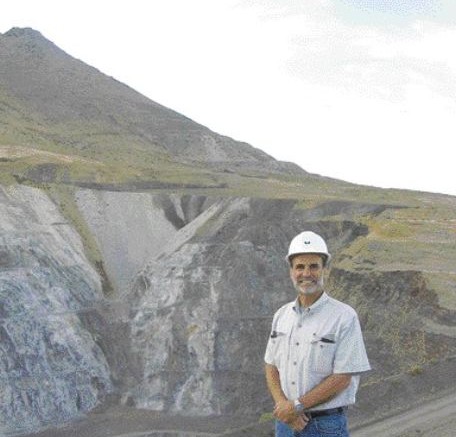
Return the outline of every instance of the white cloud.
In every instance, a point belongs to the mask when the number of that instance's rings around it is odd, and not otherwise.
[[[289,76],[286,81],[295,90],[289,93],[287,119],[283,119],[279,135],[261,139],[267,145],[281,141],[286,143],[274,155],[280,158],[297,162],[309,171],[357,182],[388,187],[405,187],[438,191],[455,190],[447,182],[452,170],[448,160],[442,160],[442,156],[448,156],[455,139],[453,122],[456,111],[453,46],[456,39],[456,29],[427,22],[418,22],[394,29],[352,24],[337,20],[331,15],[329,20],[317,19],[299,12],[274,19],[286,29],[295,49],[288,62]],[[333,14],[329,8],[325,13]]]

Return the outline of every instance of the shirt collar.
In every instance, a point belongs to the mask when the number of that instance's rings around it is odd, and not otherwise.
[[[323,292],[319,299],[310,306],[310,307],[306,308],[306,311],[314,311],[320,308],[329,300],[329,295],[325,292]],[[303,308],[302,308],[299,302],[299,298],[296,298],[295,302],[294,302],[292,307],[295,312],[300,312],[305,309]]]

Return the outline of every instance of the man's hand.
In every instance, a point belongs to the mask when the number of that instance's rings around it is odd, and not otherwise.
[[[279,401],[275,406],[274,411],[274,416],[279,420],[286,423],[290,423],[297,419],[298,415],[296,414],[293,401],[288,400]]]
[[[302,431],[307,425],[309,421],[309,420],[305,414],[301,415],[298,415],[296,419],[293,422],[289,423],[289,426],[295,431]]]

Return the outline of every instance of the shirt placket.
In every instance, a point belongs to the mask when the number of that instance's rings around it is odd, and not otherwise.
[[[300,310],[296,310],[290,342],[289,371],[289,388],[294,400],[301,395],[300,390],[300,386],[302,383],[302,376],[300,374],[302,355],[303,343],[303,315]]]

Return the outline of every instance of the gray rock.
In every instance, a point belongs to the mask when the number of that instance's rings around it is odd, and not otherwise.
[[[102,352],[91,333],[87,331],[78,314],[93,305],[102,298],[100,279],[85,257],[80,238],[59,213],[53,203],[40,190],[18,186],[7,188],[0,187],[0,245],[2,256],[0,271],[0,375],[2,401],[0,405],[0,424],[7,430],[31,430],[44,424],[57,423],[73,418],[93,408],[112,388],[109,368]]]
[[[357,308],[367,340],[368,352],[375,371],[359,394],[370,412],[380,410],[371,391],[381,384],[384,396],[395,392],[396,374],[408,375],[409,368],[419,373],[434,360],[441,360],[455,351],[452,311],[441,306],[421,271],[375,271],[370,259],[377,249],[369,246],[356,256],[364,258],[363,268],[348,268],[353,246],[370,235],[368,227],[359,220],[359,216],[381,214],[387,206],[340,202],[300,210],[294,200],[207,197],[201,195],[130,193],[83,190],[76,191],[77,205],[99,246],[109,278],[116,288],[109,298],[102,296],[100,279],[85,257],[81,240],[42,191],[21,186],[1,189],[0,256],[0,364],[3,402],[0,408],[0,424],[16,432],[71,420],[98,405],[112,402],[139,409],[148,409],[171,415],[201,416],[254,417],[272,408],[263,378],[263,355],[274,310],[295,297],[284,258],[289,240],[305,228],[325,236],[335,258],[327,284],[330,293]],[[426,388],[439,390],[447,384],[444,377],[426,378]],[[407,404],[403,399],[383,404],[383,411]],[[416,381],[410,391],[417,395],[425,391]],[[367,412],[358,409],[354,417],[363,417]]]

